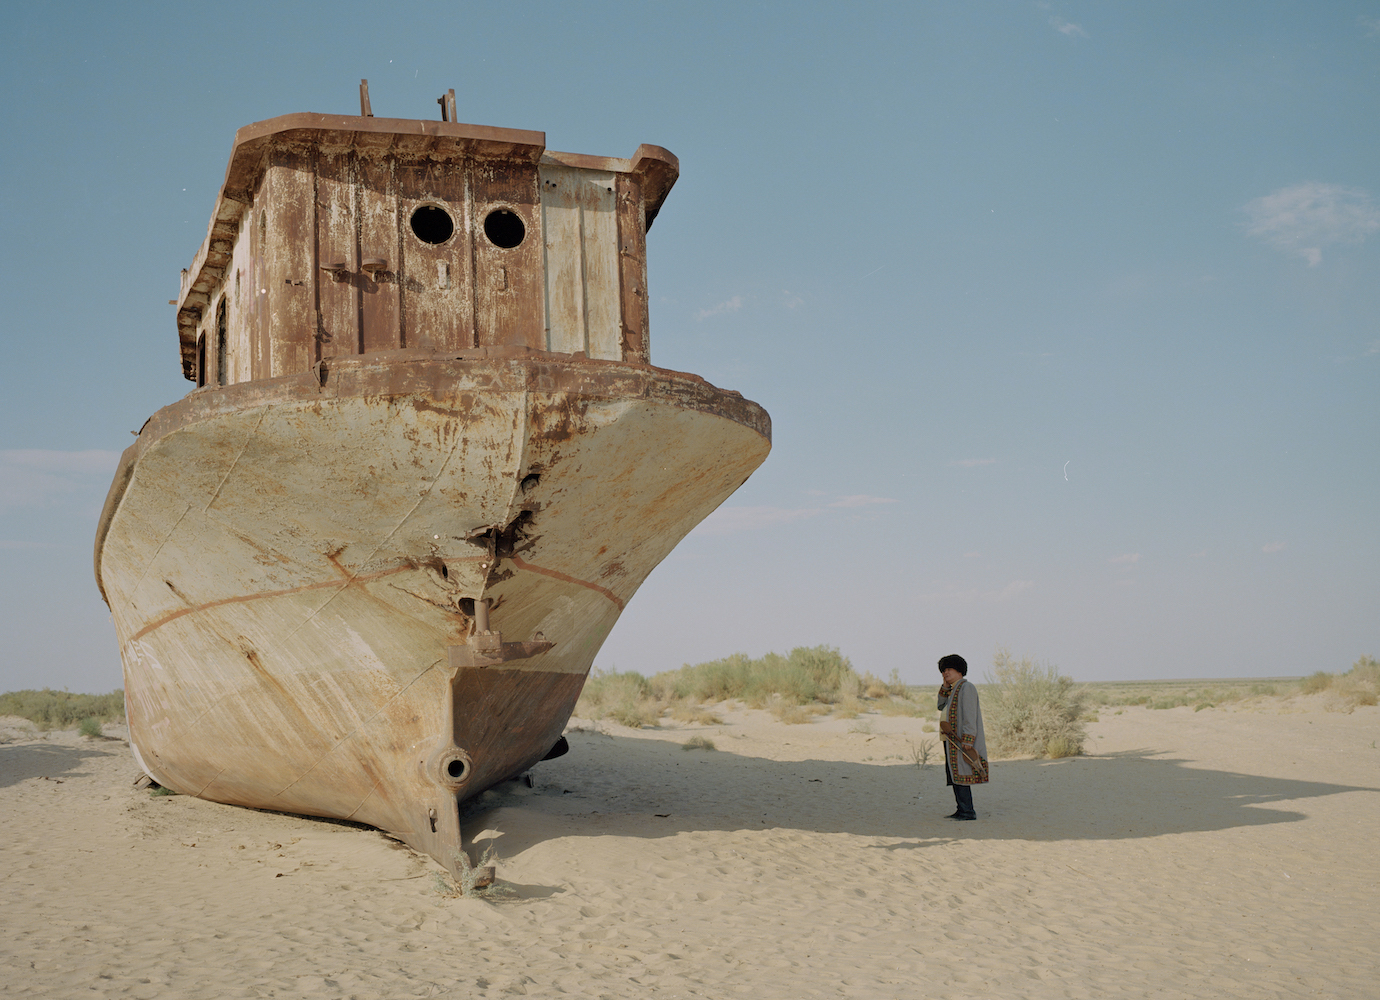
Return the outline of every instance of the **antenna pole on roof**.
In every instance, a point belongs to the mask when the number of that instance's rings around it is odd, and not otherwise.
[[[370,100],[367,79],[361,79],[360,88],[360,98],[361,116],[366,117],[373,117]]]
[[[450,88],[446,94],[437,99],[437,103],[442,107],[442,121],[452,122],[456,122],[456,115],[455,92],[454,88]]]

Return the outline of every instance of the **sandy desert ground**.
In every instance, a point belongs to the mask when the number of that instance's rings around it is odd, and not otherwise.
[[[13,718],[0,724],[0,872],[4,879],[0,996],[177,998],[266,997],[498,997],[506,995],[664,998],[1279,997],[1374,998],[1380,921],[1380,708],[1329,713],[1317,697],[1259,701],[1225,709],[1103,710],[1084,758],[996,762],[993,783],[977,790],[978,823],[955,823],[941,767],[916,768],[910,756],[924,720],[871,716],[786,726],[760,711],[724,712],[729,725],[571,733],[572,753],[534,769],[535,787],[513,782],[485,796],[466,823],[476,847],[497,850],[500,898],[490,901],[438,893],[435,863],[366,828],[137,791],[137,771],[124,741],[36,731]],[[684,750],[680,744],[697,732],[712,738],[717,750]]]

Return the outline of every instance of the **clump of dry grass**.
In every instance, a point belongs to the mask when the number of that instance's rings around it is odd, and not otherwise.
[[[1080,718],[1083,713],[1081,698],[1071,679],[1059,674],[1057,667],[1047,664],[1038,664],[1028,658],[1017,660],[1004,649],[998,649],[992,666],[995,683],[984,686],[984,714],[987,727],[990,754],[994,757],[1011,756],[1063,757],[1080,754],[1087,734]]]
[[[934,759],[938,753],[937,740],[923,740],[919,744],[908,742],[912,761],[918,769],[924,770],[933,765]]]
[[[766,704],[767,708],[777,720],[785,724],[793,725],[809,723],[817,716],[829,712],[829,707],[820,703],[814,703],[801,705],[792,703],[785,698],[775,694]]]
[[[713,741],[702,735],[696,734],[687,739],[682,745],[683,750],[697,750],[712,751],[717,749]]]
[[[500,887],[496,880],[490,881],[488,869],[496,867],[499,860],[494,845],[489,845],[484,851],[478,865],[473,864],[466,850],[453,853],[460,873],[458,879],[439,872],[434,873],[437,892],[452,897],[488,898],[493,899],[512,894],[512,890],[505,887]]]

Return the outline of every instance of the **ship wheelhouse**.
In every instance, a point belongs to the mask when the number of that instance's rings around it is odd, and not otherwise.
[[[546,151],[544,133],[457,123],[309,114],[280,116],[239,130],[208,233],[191,267],[183,271],[177,314],[183,375],[201,387],[301,374],[330,359],[390,351],[445,353],[487,348],[527,349],[638,364],[649,363],[645,234],[678,174],[678,160],[662,147],[643,144],[629,160]]]

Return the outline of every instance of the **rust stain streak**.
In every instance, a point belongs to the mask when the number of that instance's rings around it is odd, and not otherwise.
[[[222,606],[292,595],[325,588],[334,587],[344,590],[356,582],[367,582],[410,570],[411,565],[403,565],[392,569],[354,576],[347,581],[332,580],[276,591],[235,596],[182,609],[165,615],[149,623],[129,638],[127,643],[136,641],[151,632],[176,619],[192,613]]]
[[[517,556],[505,557],[520,569],[533,572],[595,591],[606,597],[616,605],[620,611],[624,610],[625,602],[611,591],[597,584],[576,578],[556,570],[537,566],[529,563]]]

